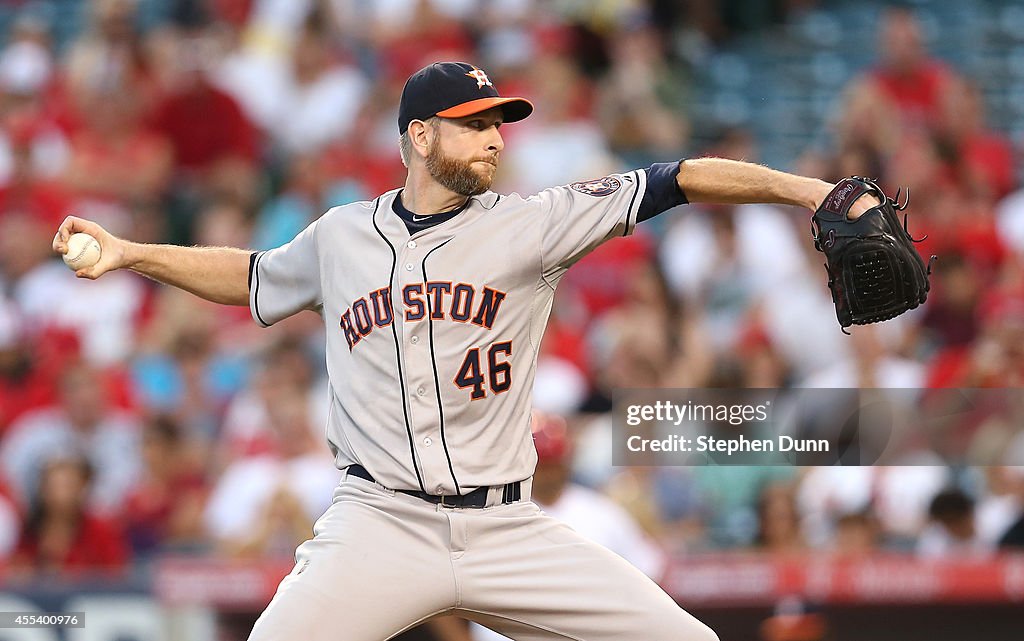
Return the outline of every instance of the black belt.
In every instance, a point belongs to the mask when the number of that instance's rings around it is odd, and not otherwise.
[[[434,504],[439,504],[452,507],[477,508],[482,508],[486,506],[488,492],[492,488],[485,486],[463,495],[440,496],[413,490],[394,490]],[[502,504],[508,504],[521,500],[521,482],[514,482],[495,487],[502,488]],[[347,468],[348,474],[371,482],[378,483],[362,465],[354,464]]]

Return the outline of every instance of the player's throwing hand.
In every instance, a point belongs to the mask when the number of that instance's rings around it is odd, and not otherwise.
[[[125,242],[109,233],[101,226],[94,222],[69,215],[61,224],[53,239],[52,246],[54,252],[64,255],[68,252],[68,240],[74,233],[85,233],[90,235],[99,242],[101,251],[99,260],[94,265],[76,270],[76,277],[93,280],[105,273],[125,266]]]

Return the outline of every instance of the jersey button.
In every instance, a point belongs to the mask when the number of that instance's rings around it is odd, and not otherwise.
[[[413,269],[413,264],[410,263],[406,265],[407,272],[408,271],[412,271]]]
[[[442,485],[438,485],[435,489],[435,493],[438,495],[441,495],[444,489]]]
[[[423,440],[423,444],[428,447],[432,445],[433,440],[429,437],[425,437]]]
[[[418,344],[419,340],[419,337],[414,335],[410,338],[410,342],[413,344]]]
[[[426,392],[425,388],[421,387],[418,387],[416,391],[417,395],[422,396],[424,396]]]
[[[417,247],[417,243],[411,240],[407,243],[407,247],[411,249],[415,249]]]

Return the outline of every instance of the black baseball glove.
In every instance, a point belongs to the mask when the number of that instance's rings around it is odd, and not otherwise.
[[[907,215],[900,221],[897,212],[904,210],[909,203],[909,191],[903,205],[898,203],[899,191],[895,199],[888,198],[874,180],[854,176],[840,181],[824,200],[813,216],[811,230],[816,249],[825,254],[828,281],[839,322],[844,332],[851,325],[869,324],[891,319],[925,302],[929,288],[929,277],[934,256],[925,264],[913,244],[925,239],[914,239],[907,229]],[[848,220],[847,215],[853,203],[864,193],[873,193],[882,203],[868,210],[855,220]]]

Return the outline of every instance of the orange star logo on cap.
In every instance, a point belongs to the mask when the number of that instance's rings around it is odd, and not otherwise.
[[[471,72],[464,74],[476,80],[478,89],[482,88],[485,86],[494,86],[491,82],[484,71],[475,67]]]

